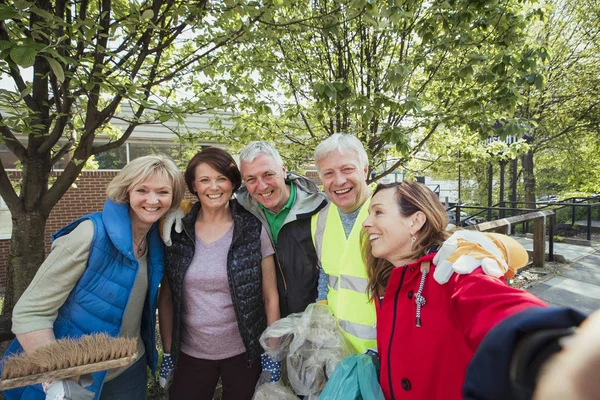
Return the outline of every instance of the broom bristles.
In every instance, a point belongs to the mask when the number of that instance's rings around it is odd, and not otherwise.
[[[53,371],[105,361],[118,359],[135,355],[137,348],[137,343],[136,339],[118,337],[114,338],[104,334],[93,334],[74,339],[61,339],[41,347],[30,354],[22,353],[13,356],[7,357],[3,364],[2,379],[13,379]]]

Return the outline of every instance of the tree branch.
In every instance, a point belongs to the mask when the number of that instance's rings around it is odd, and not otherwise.
[[[67,141],[51,159],[51,165],[53,165],[60,160],[63,156],[69,152],[69,151],[73,146],[75,142],[75,138],[72,137]]]
[[[13,188],[12,184],[4,167],[0,162],[0,195],[3,199],[12,213],[19,209],[21,205],[19,197]]]
[[[5,144],[9,149],[21,162],[27,159],[27,150],[21,143],[13,134],[10,128],[2,123],[3,117],[0,112],[0,133],[5,139]]]
[[[433,126],[421,141],[417,145],[413,147],[410,154],[413,155],[417,153],[436,130],[439,125],[439,122],[435,122]],[[375,181],[387,175],[404,163],[408,161],[409,157],[405,157],[400,159],[390,168],[378,175],[372,178],[369,182]]]

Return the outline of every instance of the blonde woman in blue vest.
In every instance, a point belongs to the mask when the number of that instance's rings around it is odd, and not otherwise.
[[[331,202],[317,214],[313,215],[311,223],[312,236],[320,263],[321,271],[319,280],[317,301],[326,301],[338,321],[342,333],[358,354],[370,349],[376,349],[376,310],[367,293],[368,279],[366,267],[362,257],[360,238],[363,223],[368,216],[368,209],[372,192],[367,185],[368,169],[368,157],[363,145],[354,135],[336,133],[320,143],[315,150],[315,163],[326,194]],[[484,258],[494,259],[497,268],[483,269],[486,274],[501,276],[508,270],[507,261],[502,259],[501,252],[478,232],[469,232],[461,231],[452,235],[440,249],[436,280],[441,284],[447,283],[453,273],[470,273],[480,266]],[[474,248],[478,248],[477,257],[459,257],[470,252]]]
[[[7,355],[23,350],[30,352],[58,338],[70,337],[75,338],[91,333],[104,332],[110,335],[137,338],[139,359],[130,366],[92,374],[92,382],[86,384],[67,379],[5,391],[5,399],[59,399],[144,400],[146,395],[147,365],[154,371],[157,363],[157,353],[155,345],[156,299],[163,272],[164,245],[159,235],[156,222],[170,209],[178,207],[185,191],[181,173],[172,160],[162,156],[146,156],[134,160],[125,166],[107,186],[107,198],[103,211],[84,216],[63,228],[53,235],[52,251],[40,267],[35,277],[14,308],[12,329],[17,338],[7,351]]]

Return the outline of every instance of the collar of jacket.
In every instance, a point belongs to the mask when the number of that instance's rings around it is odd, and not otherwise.
[[[286,179],[292,182],[296,185],[296,200],[283,224],[302,218],[310,217],[324,207],[328,202],[326,195],[318,188],[315,182],[304,177],[291,172],[287,172]],[[263,215],[263,211],[260,209],[259,204],[255,199],[251,197],[245,185],[243,185],[236,193],[236,197],[240,204],[247,210],[256,216],[265,224],[266,220]]]
[[[129,214],[129,204],[120,204],[108,199],[107,199],[104,205],[102,215],[102,219],[106,231],[110,239],[119,252],[128,256],[129,259],[135,260],[134,251],[132,241],[132,233],[131,218]],[[157,223],[153,224],[148,233],[149,237],[153,237],[157,227]],[[148,246],[149,251],[152,246]]]
[[[421,256],[418,260],[413,263],[412,263],[405,265],[395,267],[397,268],[407,268],[408,270],[409,275],[412,275],[409,273],[419,274],[421,273],[420,268],[422,262],[426,262],[429,261],[433,267],[433,259],[437,253],[435,252],[430,252],[432,253],[428,253],[425,255]]]

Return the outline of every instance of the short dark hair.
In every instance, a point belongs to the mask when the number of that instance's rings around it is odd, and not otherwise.
[[[224,150],[216,147],[206,147],[199,152],[191,159],[186,168],[184,176],[189,190],[192,194],[196,195],[193,184],[195,180],[195,174],[197,166],[202,163],[206,163],[229,179],[232,182],[234,194],[239,189],[242,181],[241,174],[236,162],[230,154]]]

